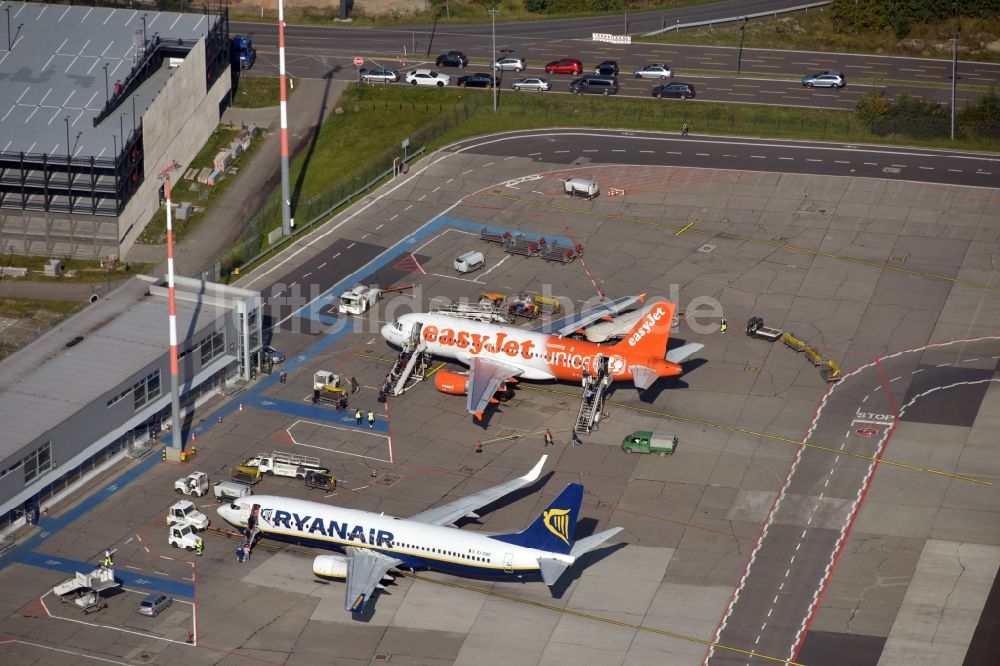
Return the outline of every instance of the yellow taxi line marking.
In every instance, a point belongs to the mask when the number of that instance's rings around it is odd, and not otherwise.
[[[684,232],[691,228],[696,222],[700,220],[700,218],[696,218],[688,223],[683,227],[676,231],[674,235],[679,236]]]
[[[861,259],[765,239],[756,238],[724,232],[703,231],[696,228],[690,232],[704,236],[757,244],[845,262],[920,277],[1000,292],[1000,286],[983,283],[927,272],[914,270],[869,260]],[[678,230],[678,226],[655,222],[632,216],[597,212],[549,202],[541,202],[488,191],[485,196],[570,212],[574,214],[628,222],[669,230]]]
[[[522,598],[495,591],[455,582],[436,579],[409,572],[399,572],[404,576],[457,589],[475,592],[488,596],[527,605],[581,618],[630,629],[696,643],[716,649],[728,651],[774,663],[786,664],[790,666],[804,666],[799,663],[749,650],[734,647],[699,638],[662,629],[622,621],[594,614],[561,607],[536,600]]]
[[[795,446],[815,449],[836,455],[849,457],[870,462],[877,461],[875,457],[785,437],[752,430],[747,428],[722,424],[692,417],[679,416],[653,409],[609,400],[606,404],[633,411],[645,413],[682,422],[758,437],[789,444]],[[918,472],[926,473],[988,486],[993,486],[991,481],[955,473],[883,459],[877,463]],[[519,388],[543,392],[550,392],[568,396],[579,397],[576,393],[543,387],[521,384]]]

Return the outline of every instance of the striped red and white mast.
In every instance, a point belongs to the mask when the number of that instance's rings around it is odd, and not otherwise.
[[[177,345],[176,299],[175,290],[174,250],[171,197],[171,183],[169,174],[173,167],[173,164],[165,170],[159,176],[165,180],[164,187],[166,206],[167,268],[169,333],[171,385],[171,447],[177,449],[178,457],[183,448],[179,396],[179,363]]]
[[[291,216],[290,199],[289,152],[287,125],[287,97],[286,86],[284,18],[283,0],[278,0],[279,69],[280,129],[282,197],[282,226],[283,236],[290,236],[293,223]]]

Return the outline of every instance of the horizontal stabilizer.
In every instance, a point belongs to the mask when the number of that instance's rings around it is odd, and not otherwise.
[[[554,585],[570,565],[565,561],[549,558],[539,558],[538,562],[540,569],[541,576],[546,585],[550,586]]]
[[[572,557],[577,558],[597,548],[607,540],[620,532],[624,528],[616,527],[579,540],[574,543],[570,553]]]
[[[645,389],[652,385],[658,378],[658,374],[653,370],[645,366],[637,365],[633,365],[628,367],[633,376],[633,381],[636,387],[641,390]]]
[[[681,363],[694,354],[700,351],[705,345],[698,343],[690,343],[669,351],[666,353],[666,360],[675,363]]]

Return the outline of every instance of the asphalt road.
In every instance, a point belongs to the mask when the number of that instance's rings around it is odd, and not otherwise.
[[[589,40],[593,31],[625,32],[624,16],[497,24],[496,53],[512,52],[527,58],[528,74],[542,74],[546,62],[564,57],[579,57],[587,71],[603,59],[619,62],[624,95],[648,95],[652,82],[632,80],[632,72],[644,64],[662,62],[673,66],[676,80],[694,83],[702,101],[747,102],[842,109],[851,108],[872,85],[880,85],[890,97],[903,93],[942,102],[950,101],[951,64],[946,60],[855,54],[818,53],[730,47],[658,44],[613,45]],[[286,26],[286,60],[289,73],[296,77],[356,79],[355,56],[364,58],[367,66],[383,65],[403,70],[432,65],[437,54],[450,50],[464,51],[473,63],[465,71],[487,71],[492,57],[492,36],[488,24],[438,27],[414,26],[375,29],[328,26]],[[230,30],[252,35],[259,54],[254,75],[277,74],[277,33],[274,24],[233,23]],[[684,21],[758,11],[792,3],[771,2],[743,3],[724,2],[665,12],[666,19]],[[959,83],[993,87],[1000,84],[1000,64],[959,62]],[[798,81],[803,74],[825,69],[838,69],[845,72],[849,86],[840,92],[804,89]],[[629,32],[635,34],[658,26],[642,27],[661,15],[655,12],[629,17]],[[981,95],[979,91],[958,90],[959,106]],[[555,90],[567,87],[558,82]]]

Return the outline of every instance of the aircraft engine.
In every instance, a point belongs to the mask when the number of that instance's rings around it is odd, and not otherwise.
[[[313,567],[313,573],[317,576],[327,578],[346,578],[347,574],[347,560],[346,556],[338,554],[333,554],[329,555],[321,555],[314,558]]]
[[[454,395],[466,395],[467,391],[468,375],[452,372],[442,370],[435,373],[435,386],[437,390],[443,393]]]

